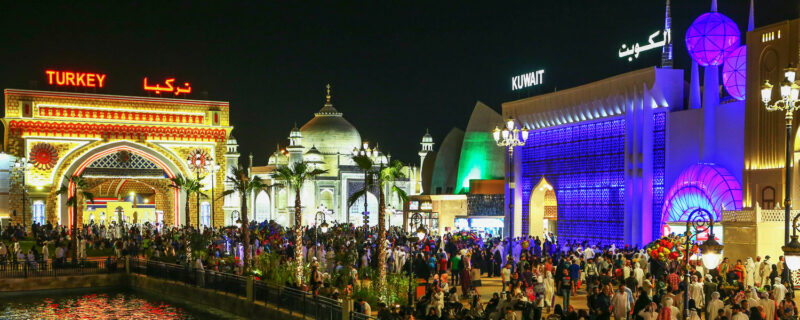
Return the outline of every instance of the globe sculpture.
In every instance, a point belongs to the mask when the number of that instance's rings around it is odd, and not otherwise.
[[[709,12],[698,17],[691,25],[687,31],[685,38],[687,49],[693,59],[701,66],[717,66],[722,64],[725,56],[739,46],[741,33],[736,24],[729,17],[717,12]]]
[[[725,57],[724,61],[722,77],[724,86],[728,93],[737,100],[745,100],[746,94],[745,88],[746,82],[746,46],[743,45],[733,50]]]

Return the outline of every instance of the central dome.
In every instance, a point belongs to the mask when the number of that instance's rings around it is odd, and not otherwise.
[[[330,100],[330,85],[328,87],[327,101],[323,108],[315,114],[314,118],[301,127],[300,131],[303,137],[302,144],[307,147],[316,147],[322,154],[351,154],[353,149],[361,145],[361,138],[359,133],[355,127],[349,122],[343,118],[342,113],[335,109]]]

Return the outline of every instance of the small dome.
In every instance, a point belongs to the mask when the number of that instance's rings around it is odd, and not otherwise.
[[[353,125],[343,118],[342,113],[335,109],[330,101],[330,88],[328,85],[328,93],[326,103],[320,111],[315,114],[314,118],[300,128],[304,146],[315,146],[323,154],[350,154],[354,148],[360,146],[361,142],[361,138],[359,133]]]
[[[303,156],[303,161],[309,163],[319,164],[324,163],[324,159],[322,154],[318,150],[315,146],[312,146]]]
[[[426,130],[426,134],[424,135],[422,139],[422,143],[433,143],[433,139],[428,130]]]
[[[288,158],[279,148],[269,157],[268,161],[268,165],[284,165],[288,164]]]
[[[231,132],[227,140],[227,144],[237,144],[237,140]]]

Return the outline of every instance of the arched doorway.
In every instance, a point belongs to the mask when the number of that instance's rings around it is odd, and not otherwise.
[[[538,184],[533,189],[530,196],[528,223],[529,223],[529,235],[543,239],[547,235],[551,233],[557,235],[557,203],[555,191],[545,178],[542,178]]]
[[[725,168],[712,163],[698,163],[690,166],[682,171],[666,194],[666,199],[661,212],[661,227],[664,232],[670,232],[680,228],[686,221],[691,212],[702,209],[712,214],[715,221],[721,221],[722,212],[726,210],[742,210],[742,189],[735,177]]]
[[[253,220],[257,222],[261,222],[270,219],[270,201],[269,196],[266,191],[261,190],[255,197],[254,213]]]
[[[357,226],[362,226],[363,224],[364,200],[363,196],[354,203],[349,207],[350,218],[350,222]],[[369,213],[369,226],[376,226],[378,223],[378,200],[376,196],[369,191],[367,194],[367,209]]]
[[[107,156],[122,152],[128,152],[148,161],[155,165],[158,169],[163,170],[161,179],[168,179],[183,171],[172,161],[167,156],[152,148],[135,142],[123,140],[109,143],[87,150],[82,154],[74,159],[64,171],[62,178],[58,179],[56,185],[64,185],[68,184],[68,177],[75,175],[82,175],[86,169],[96,161],[100,160]],[[183,213],[180,209],[181,205],[186,201],[183,193],[174,188],[171,192],[171,204],[172,218],[169,224],[175,225],[179,225],[184,221]],[[66,205],[67,197],[62,196],[60,199],[61,213],[60,222],[63,224],[69,223],[71,225],[73,217],[72,208]],[[69,184],[70,196],[75,193],[74,185]]]

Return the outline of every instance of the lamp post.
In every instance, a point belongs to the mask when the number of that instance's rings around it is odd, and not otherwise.
[[[318,234],[321,229],[322,234],[327,233],[328,227],[325,216],[328,211],[323,205],[320,205],[315,214],[314,220],[315,232],[314,255],[315,257],[317,254],[317,248],[319,244],[318,239]],[[317,224],[320,219],[323,222],[319,225]]]
[[[21,174],[22,182],[21,186],[22,208],[22,221],[23,229],[26,229],[26,194],[27,190],[26,183],[26,173],[33,165],[24,157],[23,157],[14,162],[14,169],[17,173]]]
[[[424,239],[427,232],[426,228],[422,224],[423,216],[419,212],[415,212],[411,219],[409,223],[412,229],[414,225],[417,225],[416,234],[408,238],[409,242],[409,258],[408,256],[409,274],[410,279],[409,283],[408,302],[412,307],[414,298],[413,288],[413,284],[415,281],[413,270],[414,256],[413,252],[416,247],[416,243]]]
[[[513,168],[513,153],[514,147],[523,146],[526,142],[530,132],[525,128],[520,129],[516,124],[515,118],[509,118],[505,123],[505,128],[501,129],[496,126],[492,133],[494,139],[499,147],[507,147],[508,151],[508,173],[506,177],[506,182],[509,187],[509,208],[508,223],[509,229],[508,233],[512,238],[514,235],[514,220],[512,216],[514,193],[513,191],[515,187],[514,183]]]
[[[211,206],[210,225],[213,229],[214,226],[215,208],[215,194],[214,192],[216,176],[216,172],[221,168],[219,165],[212,161],[211,163],[206,165],[205,169],[211,174]]]
[[[794,218],[792,224],[792,232],[791,241],[786,244],[782,249],[784,253],[786,265],[793,272],[800,269],[800,243],[798,240],[797,232],[798,228],[798,221],[800,218],[800,214],[796,214]]]
[[[785,78],[780,84],[780,99],[772,102],[773,87],[768,80],[762,85],[761,92],[761,98],[768,111],[785,111],[786,140],[785,150],[785,194],[784,199],[785,221],[785,232],[784,243],[789,244],[791,205],[791,189],[792,187],[791,168],[793,161],[792,157],[791,142],[793,112],[800,108],[800,100],[797,99],[800,92],[800,86],[795,81],[796,69],[790,65],[784,71]]]
[[[709,230],[708,238],[699,248],[704,266],[709,270],[715,269],[721,261],[723,246],[716,241],[713,231],[714,220],[713,215],[704,209],[699,208],[692,211],[689,215],[686,222],[686,239],[685,268],[684,281],[685,285],[684,296],[684,301],[689,301],[688,295],[690,282],[690,277],[689,258],[691,254],[691,235],[690,230],[692,226],[695,228],[695,237],[702,230]],[[684,303],[683,308],[684,319],[689,319],[688,310],[688,303]],[[707,223],[709,228],[703,228]]]
[[[368,142],[364,140],[362,148],[353,148],[353,156],[365,156],[370,158],[373,162],[373,164],[380,162],[381,167],[383,165],[382,156],[378,150],[378,145],[374,148],[370,148]],[[368,238],[369,222],[368,213],[368,196],[369,192],[367,189],[367,180],[371,170],[364,170],[364,183],[365,187],[364,200],[364,218],[363,218],[365,233],[365,239]],[[349,221],[349,209],[348,211],[348,223]]]
[[[199,184],[200,178],[200,173],[203,169],[203,156],[198,151],[194,156],[187,160],[189,166],[196,174],[196,180]],[[200,225],[200,197],[198,192],[196,202],[196,215],[197,219],[196,221],[196,225],[199,231]],[[188,197],[186,201],[189,201]]]

